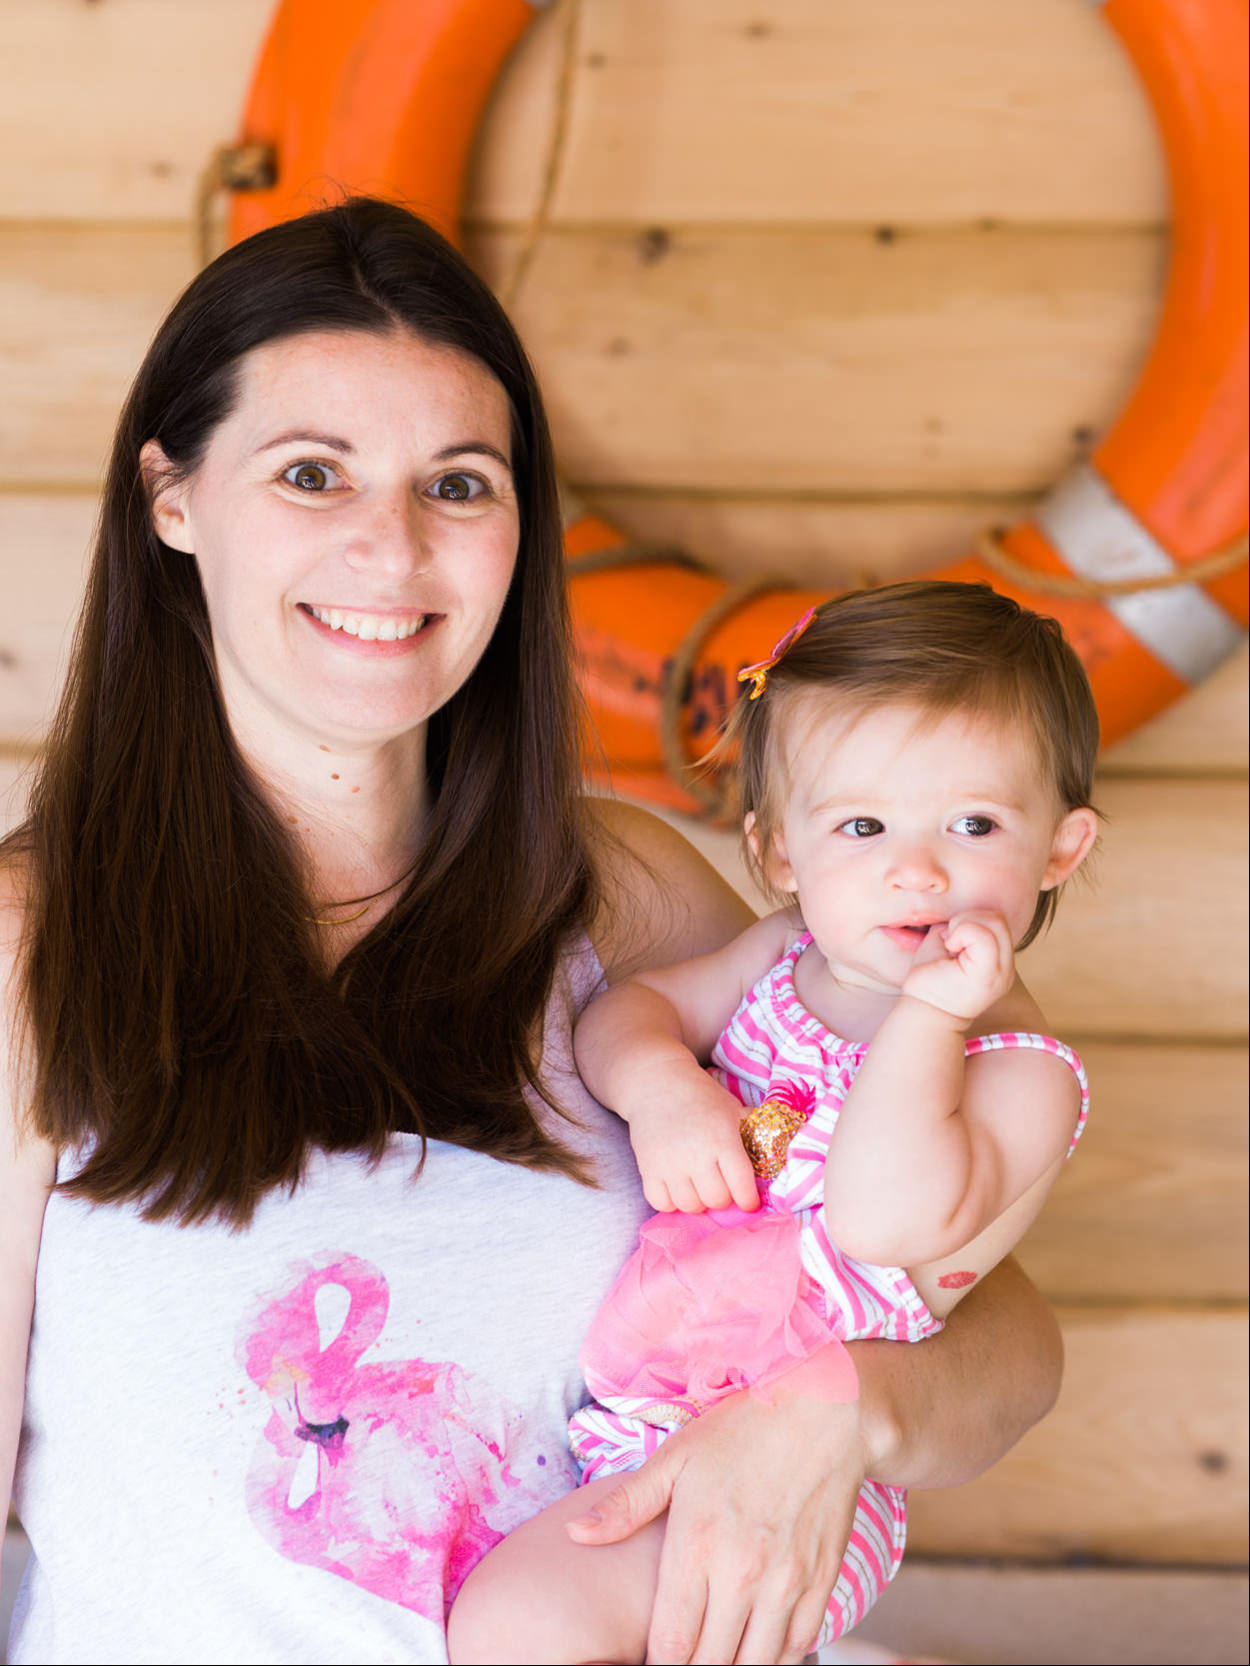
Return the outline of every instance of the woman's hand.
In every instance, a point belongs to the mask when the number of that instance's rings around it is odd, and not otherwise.
[[[649,1463],[598,1502],[596,1519],[569,1528],[585,1544],[615,1543],[670,1509],[647,1657],[654,1662],[799,1662],[817,1631],[838,1570],[864,1475],[901,1487],[946,1487],[970,1481],[1000,1458],[1052,1406],[1061,1382],[1062,1347],[1056,1322],[1037,1290],[1009,1256],[960,1302],[940,1334],[915,1345],[882,1340],[849,1344],[861,1387],[858,1401],[841,1405],[804,1397],[767,1405],[742,1394],[728,1399],[664,1443]]]
[[[670,1438],[647,1464],[604,1497],[590,1517],[577,1518],[567,1529],[580,1543],[617,1543],[667,1510],[668,1516],[646,1659],[653,1663],[734,1662],[759,1664],[800,1662],[815,1641],[845,1551],[867,1462],[858,1402],[835,1404],[814,1397],[778,1398],[773,1406],[741,1393],[727,1399]]]

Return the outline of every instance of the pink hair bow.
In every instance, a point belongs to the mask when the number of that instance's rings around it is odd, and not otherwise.
[[[737,678],[740,683],[751,681],[749,700],[754,701],[764,693],[767,675],[808,628],[815,618],[815,608],[809,608],[796,623],[789,628],[778,641],[767,658],[740,671]]]

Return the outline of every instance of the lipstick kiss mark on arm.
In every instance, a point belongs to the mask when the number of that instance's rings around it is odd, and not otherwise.
[[[940,1288],[947,1289],[963,1289],[975,1282],[979,1276],[975,1271],[961,1270],[939,1275],[937,1282]]]

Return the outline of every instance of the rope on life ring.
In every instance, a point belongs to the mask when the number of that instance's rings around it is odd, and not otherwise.
[[[1120,580],[1096,581],[1073,575],[1045,575],[1012,559],[1003,547],[1004,532],[992,527],[983,532],[978,542],[978,554],[985,563],[1008,578],[1027,584],[1040,595],[1077,597],[1099,600],[1174,587],[1179,584],[1201,584],[1233,572],[1246,562],[1250,541],[1244,533],[1223,549],[1190,564],[1182,570]]]
[[[1004,533],[988,530],[972,555],[932,576],[985,583],[1058,618],[1088,668],[1107,742],[1127,733],[1203,678],[1243,641],[1250,611],[1246,579],[1247,459],[1247,198],[1250,187],[1246,113],[1247,15],[1244,0],[1104,0],[1103,14],[1138,66],[1161,129],[1173,190],[1173,253],[1158,334],[1134,393],[1091,459],[1067,475],[1030,518]],[[258,188],[240,187],[219,171],[212,189],[233,189],[232,239],[314,207],[327,192],[363,191],[403,201],[454,237],[469,146],[497,70],[543,0],[279,0],[253,77],[240,140],[273,160],[274,178]],[[736,676],[805,609],[827,597],[764,580],[736,587],[662,550],[639,549],[607,522],[578,507],[565,523],[569,584],[583,688],[617,787],[674,807],[714,814],[722,802],[715,786],[690,774],[736,696]],[[568,0],[542,189],[504,290],[510,300],[518,294],[546,220],[563,156],[579,18],[579,0]]]

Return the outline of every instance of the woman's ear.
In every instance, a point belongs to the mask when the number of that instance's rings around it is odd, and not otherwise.
[[[1077,869],[1094,846],[1098,832],[1098,819],[1096,813],[1088,807],[1080,807],[1067,813],[1060,822],[1053,839],[1050,856],[1040,887],[1043,891],[1052,889],[1066,881]]]
[[[189,481],[175,479],[175,472],[158,441],[149,439],[142,447],[140,453],[140,467],[155,532],[162,542],[173,549],[190,554],[195,553],[188,503]]]
[[[758,869],[769,883],[779,891],[793,893],[797,888],[780,831],[775,829],[771,835],[768,851],[763,850],[757,829],[756,813],[752,810],[744,819],[744,835]]]

